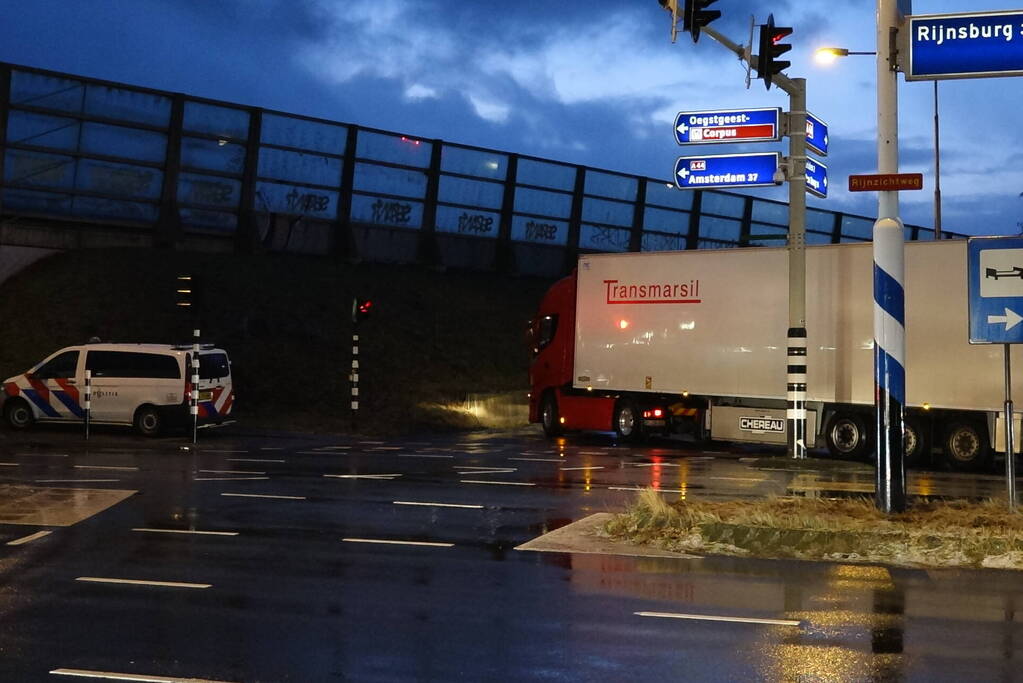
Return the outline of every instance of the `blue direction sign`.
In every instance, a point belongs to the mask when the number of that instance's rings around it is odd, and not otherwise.
[[[681,157],[677,159],[674,170],[675,185],[680,189],[705,189],[767,186],[776,184],[773,178],[780,162],[780,154],[776,152],[764,153]]]
[[[909,63],[905,70],[906,80],[928,80],[1023,75],[1023,10],[911,16],[909,20]]]
[[[822,156],[827,156],[828,152],[829,136],[827,124],[812,114],[807,113],[806,118],[806,143],[809,148],[816,153]]]
[[[806,162],[806,190],[817,197],[823,198],[827,198],[828,184],[827,167],[818,161],[808,158]]]
[[[973,344],[998,343],[1023,343],[1023,256],[1023,237],[996,237],[992,238],[970,238],[967,245],[968,269],[969,316],[970,320],[969,341]]]
[[[675,138],[678,145],[773,141],[780,141],[780,130],[779,126],[780,108],[763,108],[759,109],[678,112],[674,124]]]

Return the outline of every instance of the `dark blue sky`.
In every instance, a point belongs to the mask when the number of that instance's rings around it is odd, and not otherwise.
[[[655,0],[69,0],[0,0],[0,60],[376,127],[670,179],[674,158],[684,152],[672,141],[671,122],[676,111],[788,105],[784,94],[757,81],[746,91],[743,68],[731,54],[705,37],[695,46],[686,34],[670,44],[668,15]],[[855,50],[874,50],[874,3],[868,0],[718,1],[723,18],[713,25],[737,42],[748,41],[751,12],[760,24],[770,9],[779,24],[794,26],[791,76],[807,77],[809,109],[831,127],[831,199],[810,199],[811,205],[872,215],[875,196],[844,192],[846,175],[876,170],[873,58],[853,56],[825,69],[811,61],[813,48],[835,44]],[[1023,98],[1023,79],[999,78],[941,83],[943,213],[945,229],[976,234],[1014,234],[1023,212],[1019,111]],[[903,214],[908,222],[931,226],[933,211],[933,111],[931,83],[900,84],[901,170],[925,173],[925,191],[903,193]],[[965,0],[914,0],[916,14],[978,10]],[[1016,9],[1012,2],[986,0],[982,9]],[[760,191],[761,195],[784,200],[784,188]],[[736,151],[720,145],[714,152]]]

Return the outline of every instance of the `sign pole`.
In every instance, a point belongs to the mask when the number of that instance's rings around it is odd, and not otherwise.
[[[805,214],[806,210],[806,81],[802,78],[795,78],[788,84],[778,83],[790,95],[790,110],[788,116],[789,154],[789,227],[787,245],[789,272],[789,322],[787,334],[787,455],[796,459],[806,459],[807,338],[806,321]]]
[[[198,391],[200,361],[199,363],[200,344],[199,342],[200,336],[200,330],[197,328],[193,330],[193,345],[191,376],[191,389],[189,399],[189,408],[191,416],[192,428],[192,443],[197,444],[198,410],[199,389]]]
[[[1004,347],[1005,389],[1005,406],[1006,465],[1007,490],[1009,509],[1015,511],[1016,507],[1016,492],[1014,450],[1014,433],[1013,404],[1011,396],[1011,377],[1010,344],[1006,343]]]
[[[879,191],[878,218],[873,228],[874,362],[876,449],[875,503],[884,513],[903,512],[906,506],[904,448],[905,362],[904,257],[904,226],[899,217],[899,193],[889,190]],[[893,48],[899,15],[896,0],[877,0],[877,145],[879,174],[898,173],[898,123],[896,55]]]

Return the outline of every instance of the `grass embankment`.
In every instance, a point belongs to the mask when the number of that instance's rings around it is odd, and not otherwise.
[[[0,379],[23,371],[53,351],[98,336],[105,341],[191,343],[192,321],[174,304],[176,275],[197,272],[205,279],[208,305],[202,326],[203,339],[215,342],[230,352],[237,398],[236,419],[249,426],[320,431],[346,431],[349,423],[352,326],[350,319],[352,296],[372,298],[375,314],[360,326],[360,431],[397,433],[430,428],[471,428],[477,424],[471,416],[443,408],[461,403],[469,393],[528,391],[525,325],[550,282],[494,275],[437,271],[418,267],[339,263],[329,259],[274,254],[242,255],[132,249],[68,251],[37,263],[7,281],[0,289]]]
[[[669,504],[655,490],[649,489],[641,493],[630,508],[607,523],[604,531],[612,538],[684,552],[818,560],[849,561],[930,567],[973,566],[1023,569],[1023,515],[1010,512],[1004,502],[936,502],[916,503],[905,513],[888,516],[878,511],[871,499],[834,500],[777,498],[757,501],[681,501]]]

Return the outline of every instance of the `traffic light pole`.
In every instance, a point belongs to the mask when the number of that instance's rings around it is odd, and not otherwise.
[[[793,79],[779,73],[772,75],[772,81],[786,92],[790,99],[787,122],[789,141],[789,151],[787,180],[789,184],[789,226],[787,244],[789,268],[789,312],[786,386],[787,456],[797,459],[806,458],[807,441],[806,416],[807,366],[805,236],[806,194],[806,81],[801,78]],[[752,67],[755,58],[744,49],[711,27],[703,26],[701,31],[727,48]]]

